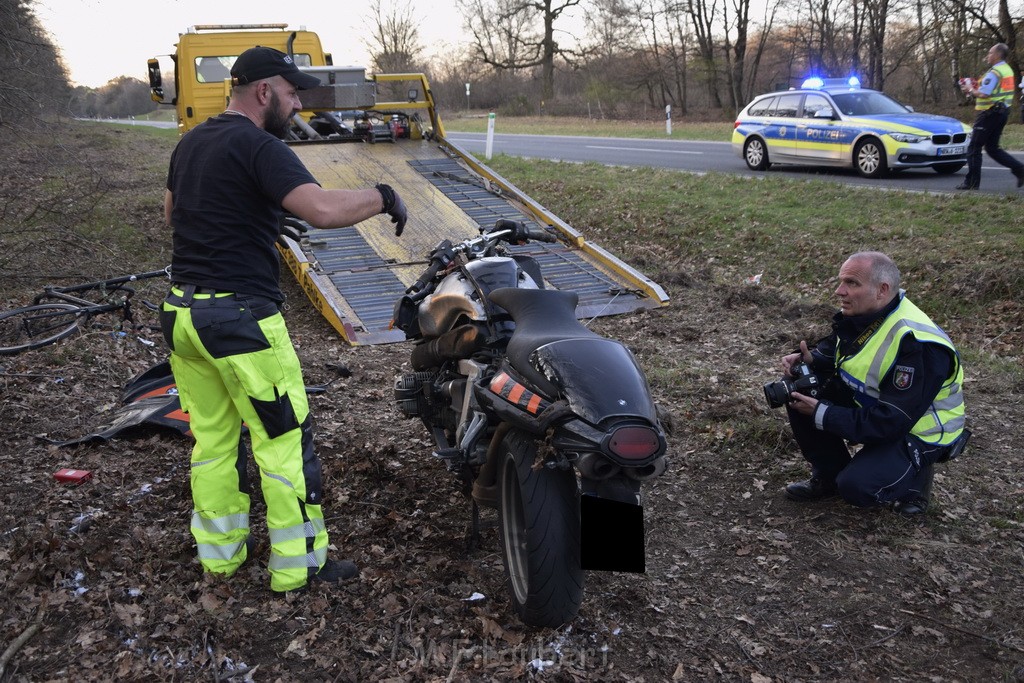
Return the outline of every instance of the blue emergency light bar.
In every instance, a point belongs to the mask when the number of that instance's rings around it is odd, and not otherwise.
[[[825,79],[818,77],[812,77],[808,78],[802,83],[801,88],[819,90],[828,87],[848,87],[852,89],[857,89],[861,87],[861,82],[855,75],[848,78],[831,78]]]

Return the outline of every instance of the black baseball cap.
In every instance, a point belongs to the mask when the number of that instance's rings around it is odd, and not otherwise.
[[[230,71],[233,85],[244,85],[275,76],[282,76],[299,89],[310,89],[322,85],[321,81],[315,76],[301,72],[290,56],[276,49],[260,46],[246,49],[235,61]]]

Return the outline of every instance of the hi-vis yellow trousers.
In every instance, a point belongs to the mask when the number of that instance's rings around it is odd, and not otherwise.
[[[313,431],[300,364],[277,304],[269,299],[174,285],[162,306],[160,323],[171,350],[170,361],[183,409],[188,412],[195,443],[191,459],[191,487],[194,507],[191,528],[204,571],[231,576],[246,559],[250,503],[245,450],[239,443],[243,423],[248,427],[254,458],[260,470],[261,486],[267,509],[267,523],[272,549],[269,564],[272,591],[287,591],[304,586],[326,561],[328,538],[322,514],[321,466],[313,448]]]

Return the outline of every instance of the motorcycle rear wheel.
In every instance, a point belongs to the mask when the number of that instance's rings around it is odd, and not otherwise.
[[[578,490],[574,471],[540,467],[535,469],[536,443],[527,435],[514,429],[506,434],[501,444],[499,479],[499,521],[504,565],[512,604],[524,624],[535,627],[558,627],[575,618],[583,599],[584,581],[580,558],[580,519]]]

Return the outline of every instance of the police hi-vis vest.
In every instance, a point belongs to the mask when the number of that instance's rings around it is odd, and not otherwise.
[[[1015,84],[1014,74],[1010,66],[1005,61],[999,63],[992,67],[991,72],[995,73],[998,79],[997,85],[990,96],[979,96],[976,100],[975,110],[986,110],[998,103],[1002,103],[1008,108],[1011,104],[1014,96]]]
[[[958,354],[948,336],[915,305],[906,298],[902,289],[899,294],[900,303],[883,321],[854,355],[845,358],[837,343],[836,356],[836,368],[843,382],[853,390],[856,403],[863,408],[875,405],[880,395],[881,382],[893,368],[902,338],[911,333],[919,342],[940,344],[952,352],[955,365],[953,372],[940,389],[927,412],[912,428],[910,433],[927,443],[945,446],[956,440],[962,432],[965,424],[965,411],[962,391],[963,373]],[[903,371],[898,365],[895,369],[894,382],[898,388],[901,382],[909,383],[913,381],[913,371],[910,367]]]

